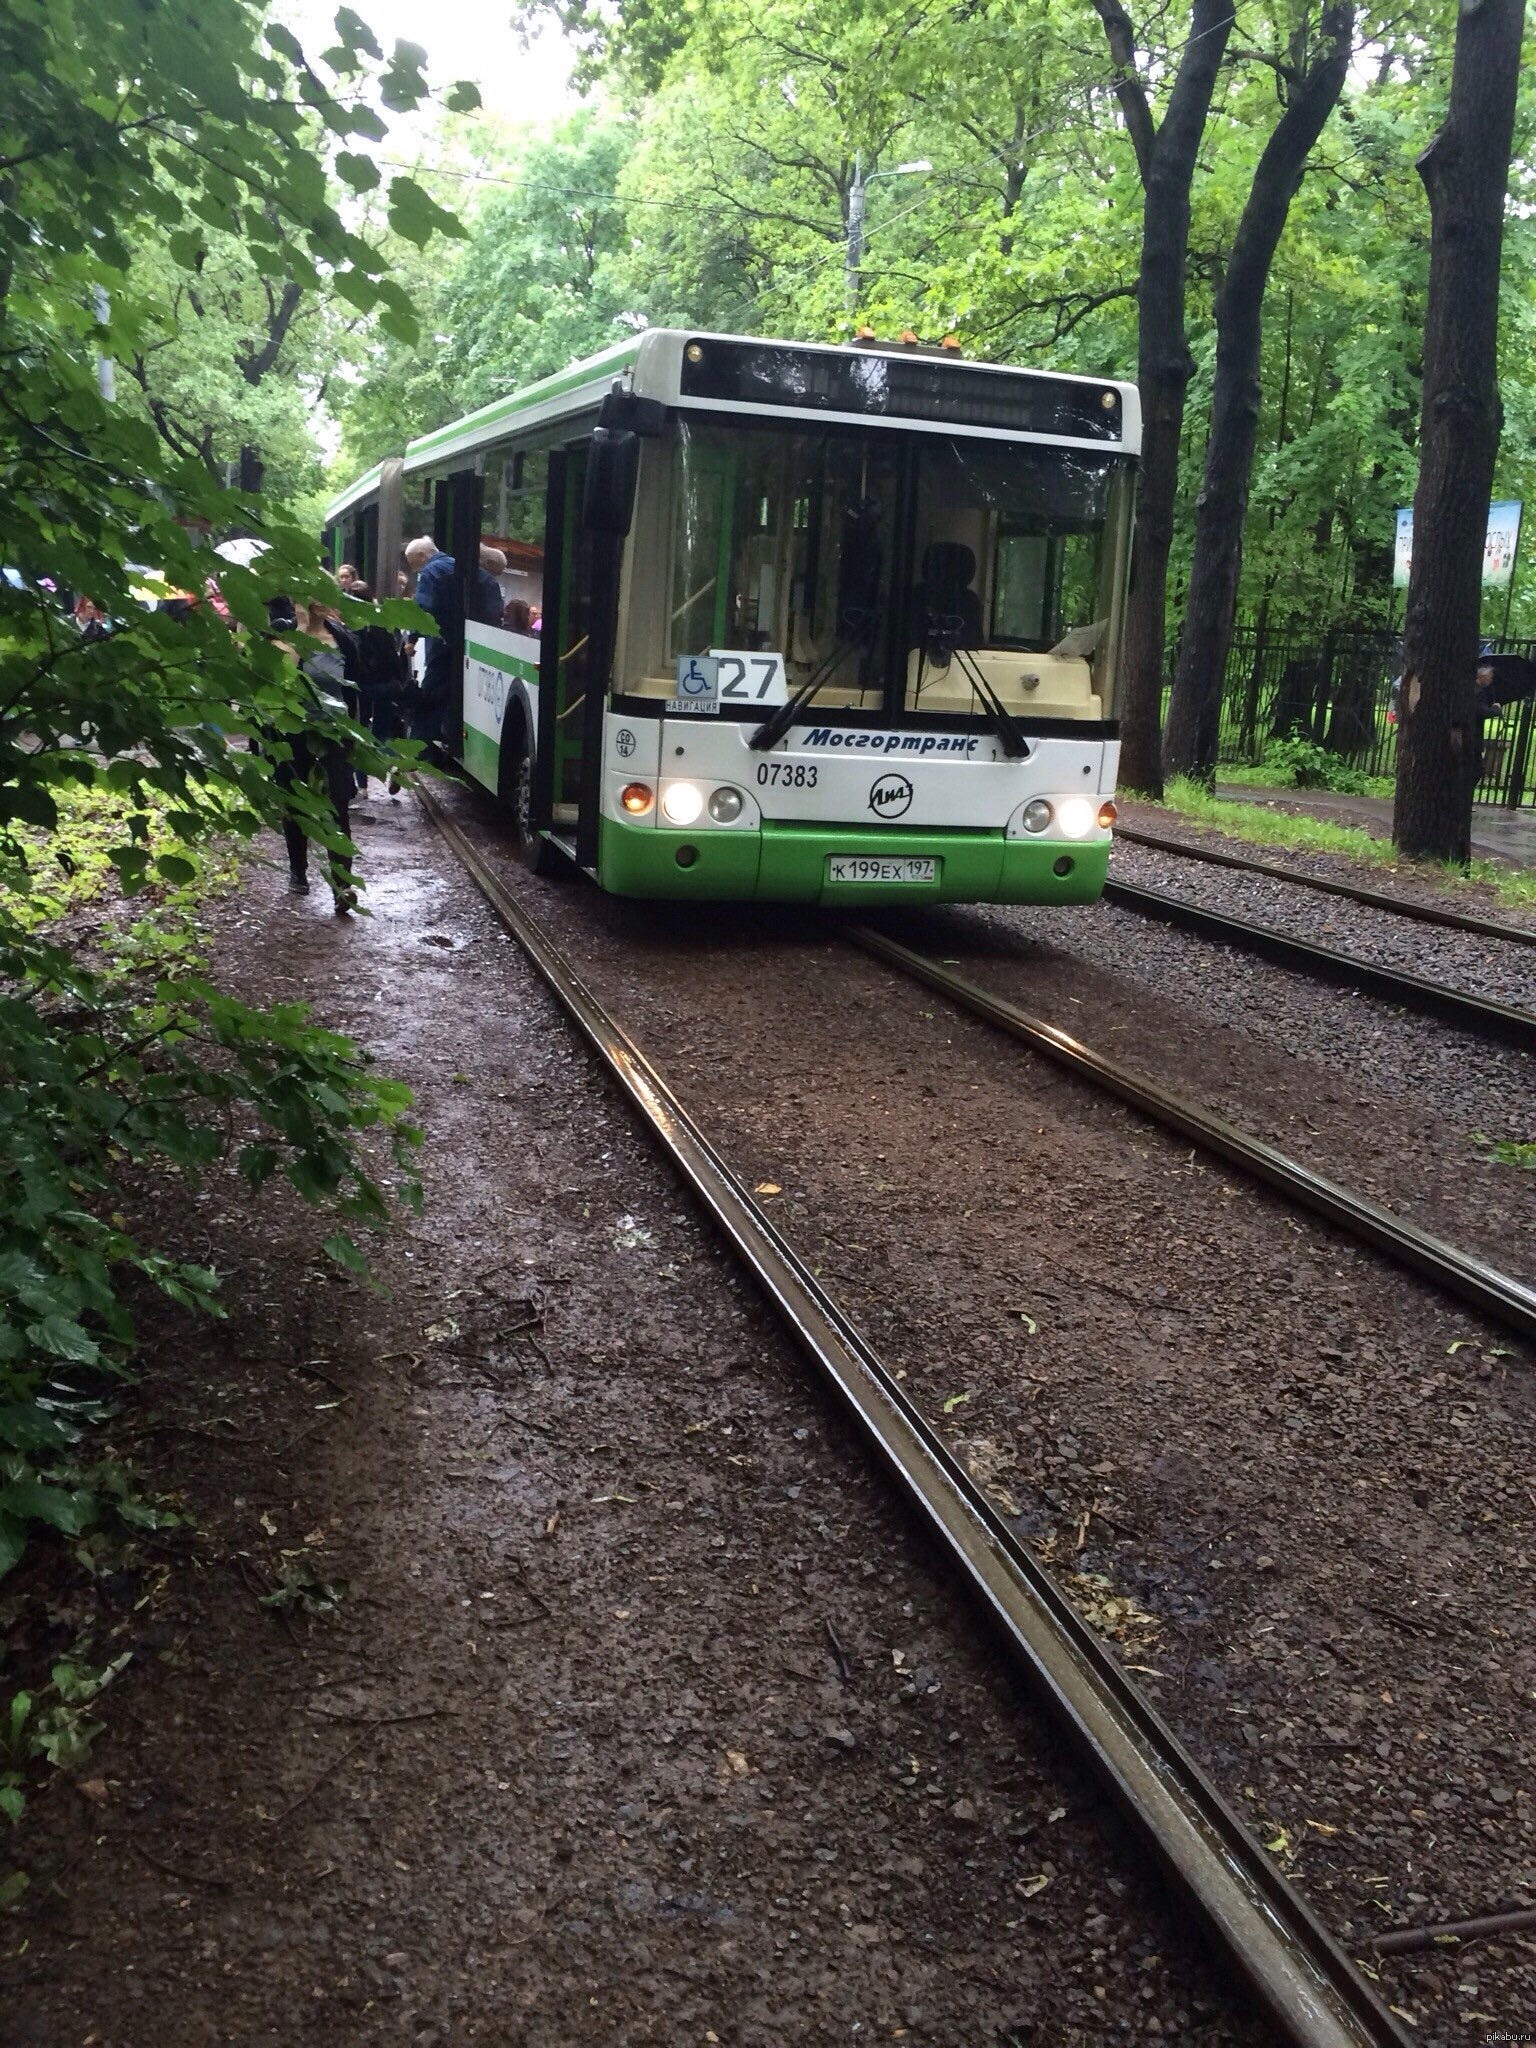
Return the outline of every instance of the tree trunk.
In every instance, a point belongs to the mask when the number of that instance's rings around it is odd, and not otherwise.
[[[1118,71],[1116,87],[1138,159],[1144,187],[1143,227],[1138,292],[1138,367],[1143,437],[1133,565],[1120,679],[1121,781],[1130,789],[1161,795],[1160,735],[1168,558],[1172,540],[1185,395],[1194,367],[1185,329],[1185,295],[1192,179],[1214,87],[1234,21],[1233,0],[1194,0],[1188,35],[1162,123],[1154,132],[1145,95],[1134,73],[1134,33],[1119,0],[1094,0]]]
[[[238,487],[242,492],[259,493],[263,487],[265,466],[259,450],[253,445],[245,444],[240,447],[238,467]]]
[[[1444,125],[1418,162],[1431,212],[1431,256],[1426,309],[1420,467],[1414,507],[1414,545],[1405,618],[1394,837],[1404,855],[1465,863],[1470,857],[1472,799],[1483,749],[1474,687],[1486,523],[1502,420],[1496,362],[1501,243],[1523,29],[1523,0],[1464,0],[1458,15],[1449,105]]]
[[[1311,149],[1337,101],[1346,77],[1352,44],[1353,0],[1332,0],[1322,15],[1320,48],[1265,144],[1237,230],[1216,303],[1217,354],[1204,476],[1197,502],[1190,585],[1163,749],[1165,772],[1214,780],[1221,699],[1236,609],[1244,529],[1262,400],[1261,366],[1262,308],[1273,258]]]

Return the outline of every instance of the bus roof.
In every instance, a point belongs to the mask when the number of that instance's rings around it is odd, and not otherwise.
[[[328,505],[324,515],[324,523],[328,525],[358,502],[367,498],[377,489],[381,480],[382,463],[376,463],[350,485]]]
[[[440,469],[519,433],[593,411],[617,377],[625,379],[637,395],[686,409],[743,417],[816,419],[821,422],[908,429],[939,428],[977,438],[1018,440],[1133,455],[1140,451],[1141,415],[1135,383],[969,361],[900,344],[859,346],[727,336],[697,330],[652,328],[409,442],[403,459],[406,475]],[[331,503],[326,520],[336,517],[378,485],[378,466]]]

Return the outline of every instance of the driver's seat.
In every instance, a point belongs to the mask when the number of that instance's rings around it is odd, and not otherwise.
[[[931,658],[946,659],[951,648],[977,648],[983,641],[982,601],[972,586],[978,562],[971,547],[956,541],[935,541],[927,547],[923,561],[923,581],[917,590],[919,644]]]

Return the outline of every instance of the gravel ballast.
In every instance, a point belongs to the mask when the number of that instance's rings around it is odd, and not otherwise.
[[[1380,909],[1270,878],[1187,859],[1121,840],[1113,848],[1111,879],[1136,884],[1378,964],[1440,983],[1463,992],[1536,1012],[1536,949],[1402,917]]]

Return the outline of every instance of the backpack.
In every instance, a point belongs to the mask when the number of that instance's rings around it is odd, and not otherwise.
[[[373,691],[400,691],[402,680],[400,651],[394,635],[387,629],[376,625],[369,625],[355,631],[353,635],[356,649],[354,679],[361,689]]]

